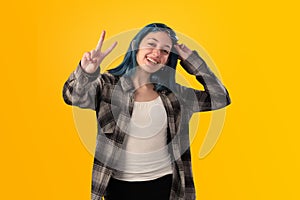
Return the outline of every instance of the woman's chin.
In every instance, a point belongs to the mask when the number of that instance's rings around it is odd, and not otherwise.
[[[159,64],[155,65],[150,64],[152,65],[145,64],[141,66],[138,66],[139,68],[143,70],[143,71],[151,74],[157,72],[161,67]]]

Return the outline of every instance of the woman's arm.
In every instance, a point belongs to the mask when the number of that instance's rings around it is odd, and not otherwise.
[[[197,90],[185,87],[178,88],[180,93],[185,97],[187,105],[195,112],[202,111],[206,111],[219,109],[224,107],[230,104],[231,102],[228,92],[224,85],[221,82],[209,68],[203,59],[199,56],[197,52],[189,50],[186,46],[183,47],[179,45],[176,48],[181,58],[181,62],[180,63],[185,70],[189,73],[195,76],[198,81],[204,86],[204,91]]]
[[[96,94],[99,94],[101,89],[101,81],[100,68],[93,73],[89,73],[85,72],[81,66],[81,61],[75,71],[71,73],[71,74],[65,83],[63,89],[63,98],[65,102],[65,103],[83,108],[87,108],[95,110],[96,104],[97,104],[96,100],[98,99]]]
[[[100,38],[98,43],[96,49],[89,52],[84,53],[83,57],[82,57],[81,61],[76,69],[69,77],[65,83],[63,89],[63,96],[64,100],[67,104],[72,105],[78,106],[82,108],[89,108],[95,110],[97,103],[96,101],[101,98],[96,95],[101,93],[101,86],[103,85],[100,72],[100,64],[103,60],[113,49],[116,45],[116,42],[104,52],[101,52],[101,48],[105,37],[105,31],[103,31]]]

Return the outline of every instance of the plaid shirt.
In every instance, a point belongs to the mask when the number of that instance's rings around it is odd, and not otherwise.
[[[115,76],[109,73],[100,74],[100,68],[94,74],[89,74],[84,71],[79,64],[75,71],[70,76],[63,87],[63,98],[67,104],[95,110],[97,115],[98,125],[97,143],[94,160],[92,178],[92,189],[91,200],[100,200],[105,194],[106,189],[112,174],[113,170],[117,170],[115,166],[126,142],[128,126],[132,113],[134,101],[134,87],[130,78]],[[218,79],[211,71],[195,50],[185,61],[179,62],[187,72],[195,76],[198,81],[204,86],[204,91],[197,90],[176,84],[172,91],[166,89],[158,92],[162,100],[167,113],[168,125],[168,149],[172,158],[173,178],[171,189],[170,200],[191,200],[195,199],[195,188],[192,174],[188,123],[191,117],[194,112],[207,111],[222,108],[230,104],[230,99],[227,90]]]

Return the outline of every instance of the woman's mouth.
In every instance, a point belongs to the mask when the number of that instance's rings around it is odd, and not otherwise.
[[[159,64],[159,62],[149,57],[146,57],[147,60],[151,63],[157,65],[155,64]]]

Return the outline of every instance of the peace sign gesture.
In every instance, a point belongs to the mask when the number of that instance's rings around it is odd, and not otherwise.
[[[100,65],[100,64],[107,55],[114,49],[117,44],[117,42],[115,42],[107,49],[103,52],[101,52],[102,45],[105,37],[105,31],[102,31],[102,33],[99,40],[97,45],[95,49],[89,52],[84,53],[84,54],[81,60],[81,66],[84,70],[84,71],[88,73],[92,73],[95,72]]]

